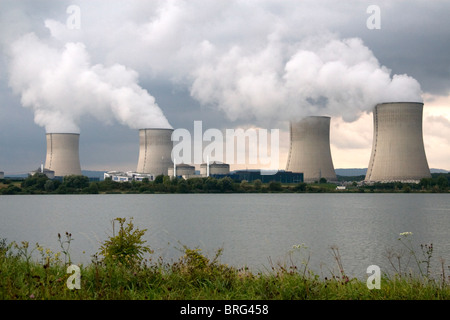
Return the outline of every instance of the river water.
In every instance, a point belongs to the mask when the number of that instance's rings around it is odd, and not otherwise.
[[[222,247],[221,262],[238,267],[246,266],[255,271],[267,271],[274,265],[295,263],[299,269],[305,266],[322,276],[337,274],[337,264],[330,248],[338,248],[344,270],[349,276],[364,277],[368,266],[379,265],[382,271],[391,274],[395,271],[390,262],[398,261],[388,257],[388,252],[397,252],[402,258],[402,268],[406,268],[407,249],[403,244],[411,244],[419,258],[423,258],[420,244],[433,244],[433,270],[437,274],[441,271],[440,262],[443,258],[445,266],[450,266],[450,194],[336,194],[330,193],[308,194],[144,194],[88,195],[28,195],[0,196],[0,238],[5,238],[9,241],[26,241],[39,244],[56,252],[61,250],[57,237],[58,233],[71,232],[73,240],[70,246],[71,259],[75,263],[90,263],[92,254],[99,250],[100,243],[112,234],[112,220],[117,217],[132,218],[136,227],[147,230],[144,238],[154,251],[153,259],[161,257],[168,262],[176,260],[182,255],[180,250],[184,245],[190,248],[198,248],[211,257]],[[412,232],[403,243],[397,239],[402,232]],[[408,266],[414,267],[415,262],[410,260]],[[295,244],[301,248],[294,249]]]

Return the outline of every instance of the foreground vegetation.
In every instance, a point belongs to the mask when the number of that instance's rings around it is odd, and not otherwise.
[[[127,299],[203,300],[207,299],[236,300],[342,300],[350,299],[369,300],[409,300],[450,299],[450,283],[443,266],[439,277],[433,279],[429,268],[432,255],[432,245],[421,246],[423,257],[415,254],[408,242],[404,242],[408,250],[408,255],[401,258],[416,260],[420,272],[415,276],[409,271],[401,268],[400,255],[392,261],[395,272],[391,277],[385,274],[381,277],[380,289],[369,290],[366,281],[346,276],[337,248],[333,248],[334,256],[339,267],[337,273],[324,278],[320,277],[308,268],[307,259],[296,260],[294,256],[306,247],[302,245],[293,246],[288,263],[279,264],[264,272],[255,273],[243,268],[239,269],[220,262],[221,249],[211,258],[204,255],[200,250],[183,247],[181,257],[177,261],[170,263],[165,262],[160,258],[155,260],[151,259],[153,252],[142,239],[145,231],[134,227],[131,219],[128,223],[122,218],[118,218],[113,222],[119,224],[118,232],[104,241],[89,266],[79,265],[81,275],[78,288],[73,286],[76,284],[75,274],[67,273],[68,267],[71,263],[69,246],[72,240],[71,234],[66,232],[65,236],[57,235],[62,251],[55,253],[36,244],[33,248],[27,243],[8,243],[4,238],[0,243],[0,299],[5,300],[67,299],[71,300],[87,299]],[[404,241],[407,235],[403,234],[399,240]],[[398,264],[394,263],[398,258]]]
[[[285,184],[275,181],[263,183],[258,179],[252,182],[244,181],[235,181],[228,177],[218,179],[211,177],[206,178],[172,179],[167,176],[157,176],[154,181],[145,180],[141,182],[137,181],[125,182],[116,182],[109,179],[102,181],[91,181],[85,176],[66,176],[62,181],[55,179],[49,179],[46,175],[38,173],[23,180],[0,180],[0,194],[10,195],[15,194],[88,194],[111,193],[256,193],[283,192],[287,193],[322,192],[402,192],[406,193],[413,192],[420,192],[449,193],[450,173],[444,174],[433,174],[431,178],[424,178],[418,183],[404,183],[400,182],[384,183],[376,183],[369,185],[362,184],[361,181],[349,181],[351,177],[348,177],[345,190],[337,190],[337,184],[329,183],[324,178],[314,183],[305,183]],[[340,177],[341,181],[346,177]]]

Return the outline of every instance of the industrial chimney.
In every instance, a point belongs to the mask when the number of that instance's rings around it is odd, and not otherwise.
[[[422,131],[422,123],[423,103],[415,102],[397,102],[395,103],[383,103],[376,105],[373,112],[374,126],[373,146],[370,160],[365,180],[369,182],[390,182],[394,181],[409,182],[418,182],[422,178],[432,177],[431,176],[425,152]]]
[[[155,175],[168,175],[168,168],[173,166],[171,156],[173,145],[171,138],[173,129],[140,129],[139,131],[140,143],[139,156],[137,168],[137,173],[150,173]]]
[[[55,176],[80,175],[82,174],[80,165],[79,154],[79,134],[73,133],[46,133],[47,149],[45,167],[47,169],[53,171]]]
[[[330,144],[330,117],[322,116],[311,116],[303,119],[297,122],[291,122],[290,127],[290,147],[286,170],[294,172],[302,172],[304,175],[304,182],[310,182],[319,181],[322,177],[329,181],[337,181],[331,155]]]

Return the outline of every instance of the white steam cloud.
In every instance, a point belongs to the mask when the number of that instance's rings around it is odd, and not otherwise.
[[[371,111],[376,104],[381,102],[422,101],[420,84],[413,78],[406,75],[395,75],[391,77],[391,71],[380,64],[371,51],[358,38],[338,39],[327,36],[307,39],[294,45],[277,41],[270,41],[263,50],[256,52],[248,52],[237,46],[209,62],[199,67],[193,74],[192,96],[204,104],[216,105],[232,120],[251,117],[257,120],[271,119],[286,120],[313,115],[341,116],[345,121],[354,121],[364,112]]]
[[[21,96],[22,105],[33,110],[35,123],[46,128],[46,132],[52,133],[63,132],[79,132],[79,125],[82,117],[88,115],[93,116],[103,122],[110,123],[115,120],[134,129],[145,128],[172,128],[153,97],[144,89],[138,85],[138,73],[119,64],[115,64],[107,67],[100,64],[92,65],[87,51],[83,43],[67,42],[63,48],[56,48],[40,40],[35,34],[31,33],[21,37],[11,45],[10,77],[9,83],[15,93]]]
[[[342,39],[329,31],[348,21],[353,11],[365,16],[367,4],[356,1],[350,6],[358,8],[347,14],[348,5],[336,6],[333,0],[322,1],[320,5],[315,0],[262,0],[258,1],[238,0],[209,1],[201,0],[137,1],[125,4],[121,1],[98,2],[80,1],[82,20],[81,29],[75,32],[64,25],[65,11],[60,19],[46,19],[45,24],[51,36],[46,43],[30,33],[13,43],[10,83],[15,92],[21,95],[22,105],[34,109],[36,122],[50,130],[77,130],[82,117],[87,114],[104,121],[116,120],[133,128],[154,127],[170,127],[154,98],[138,85],[138,75],[133,69],[157,79],[168,80],[189,90],[191,96],[203,105],[209,105],[220,110],[231,120],[240,120],[267,125],[312,115],[325,115],[342,118],[349,122],[356,120],[365,112],[370,112],[378,102],[422,101],[420,84],[408,75],[391,75],[391,70],[381,64],[359,37]],[[96,61],[108,62],[107,66],[98,64],[92,65],[86,47]],[[63,48],[55,49],[49,42],[59,44]]]

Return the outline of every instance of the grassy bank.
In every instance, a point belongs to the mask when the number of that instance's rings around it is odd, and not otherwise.
[[[115,219],[120,225],[117,233],[104,242],[90,264],[86,265],[79,265],[79,273],[67,272],[70,261],[70,243],[72,239],[68,232],[65,236],[57,235],[62,249],[56,253],[37,245],[31,247],[29,243],[8,243],[4,238],[0,243],[0,300],[68,299],[81,300],[105,299],[138,300],[144,299],[185,300],[339,300],[357,299],[362,300],[428,300],[432,299],[445,300],[450,299],[450,285],[443,264],[441,277],[431,278],[428,268],[432,254],[432,246],[425,246],[425,259],[418,261],[423,267],[418,275],[413,275],[405,270],[397,269],[393,276],[382,275],[379,289],[369,289],[365,280],[347,277],[341,267],[339,274],[332,274],[328,277],[320,277],[309,269],[305,261],[274,266],[266,272],[253,273],[247,270],[228,266],[220,262],[221,250],[219,249],[213,257],[208,257],[199,250],[184,247],[182,254],[176,262],[166,263],[160,258],[154,259],[150,247],[146,246],[142,238],[145,231],[135,228],[131,222],[125,223],[125,219]],[[76,274],[80,275],[77,289]],[[409,258],[417,256],[411,252]]]
[[[195,300],[203,299],[238,300],[346,300],[350,299],[365,300],[422,300],[439,299],[446,300],[450,298],[450,286],[442,286],[435,282],[425,282],[414,278],[392,279],[382,278],[380,289],[369,290],[364,282],[357,280],[322,279],[312,276],[305,276],[291,271],[278,269],[271,274],[253,274],[218,264],[208,264],[201,268],[192,268],[188,262],[181,262],[171,265],[156,265],[138,268],[130,268],[123,266],[111,266],[107,267],[94,264],[81,268],[81,278],[80,289],[69,290],[65,282],[69,277],[64,266],[46,266],[13,259],[2,259],[1,266],[2,272],[0,288],[0,299],[71,299],[82,300],[103,299],[138,300],[142,299]]]

